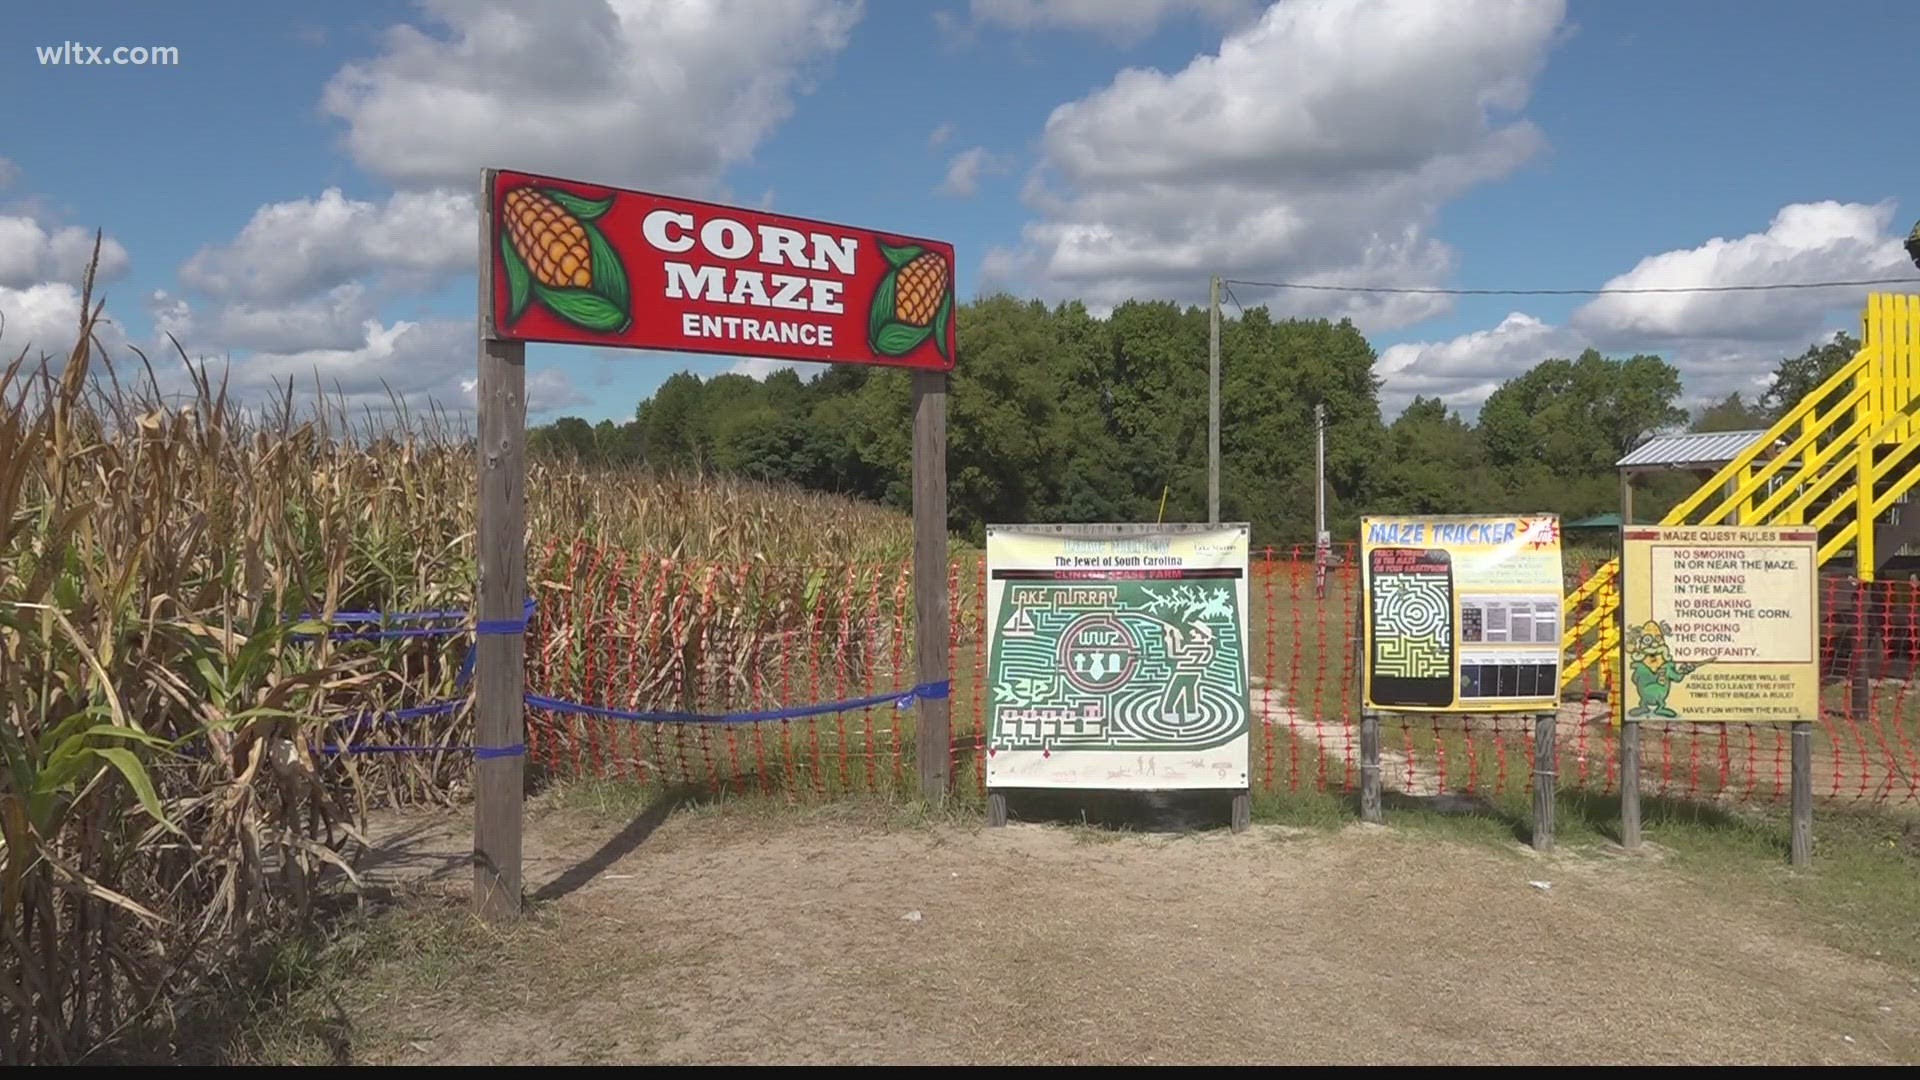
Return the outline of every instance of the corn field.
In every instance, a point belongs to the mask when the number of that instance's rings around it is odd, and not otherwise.
[[[167,1028],[170,1009],[211,973],[239,961],[311,912],[324,878],[351,878],[358,824],[373,805],[457,798],[470,768],[459,754],[327,756],[321,747],[358,739],[379,712],[462,695],[454,680],[468,640],[460,636],[334,640],[336,612],[467,609],[473,593],[474,454],[464,432],[445,415],[351,415],[338,405],[297,406],[291,389],[268,406],[230,401],[223,384],[198,373],[185,394],[167,395],[146,356],[107,358],[94,338],[99,313],[89,277],[76,344],[67,356],[30,358],[24,349],[0,372],[0,743],[0,1062],[65,1062]],[[542,566],[582,542],[666,561],[837,566],[903,560],[911,542],[900,517],[844,500],[728,481],[592,472],[564,462],[535,462],[529,478],[530,584],[536,595],[572,587]],[[757,619],[793,620],[793,599],[735,589],[647,648],[679,665],[734,662],[728,642]],[[408,734],[431,744],[471,741],[466,707]],[[815,590],[799,602],[831,604],[833,590]],[[751,578],[785,589],[784,575]]]

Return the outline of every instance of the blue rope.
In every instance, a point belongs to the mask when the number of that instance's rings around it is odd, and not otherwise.
[[[328,744],[318,748],[322,755],[331,756],[394,753],[444,753],[471,752],[477,760],[485,760],[523,756],[526,748],[524,744],[501,747],[355,744],[338,745]]]
[[[361,713],[357,716],[336,721],[334,727],[349,726],[365,722],[374,725],[384,725],[455,712],[465,705],[467,699],[461,698],[434,702],[382,714]]]
[[[466,626],[428,626],[370,630],[353,628],[331,631],[324,636],[331,640],[363,641],[458,635],[469,632]],[[396,623],[465,620],[469,612],[462,610],[386,613],[371,611],[337,612],[330,621],[342,623]],[[522,633],[536,606],[534,598],[527,598],[522,615],[518,620],[480,620],[473,627],[474,632],[483,635]],[[314,641],[320,638],[319,634],[298,633],[287,635],[290,641]],[[301,615],[301,620],[318,619],[318,615],[310,614]]]
[[[721,714],[702,714],[675,712],[636,712],[575,703],[531,693],[524,695],[527,706],[557,712],[587,715],[606,719],[641,722],[726,725],[790,719],[849,711],[890,703],[901,709],[909,707],[918,699],[947,698],[950,693],[950,681],[922,684],[905,691],[835,702],[752,712]]]
[[[855,710],[890,703],[901,709],[911,707],[916,700],[944,699],[950,697],[951,681],[945,680],[917,685],[905,691],[833,702],[760,711],[723,714],[701,714],[674,712],[636,712],[588,705],[531,693],[524,694],[525,705],[555,712],[581,714],[607,719],[640,722],[727,725],[793,719]],[[327,744],[318,749],[324,755],[472,752],[478,761],[525,755],[525,744],[502,747],[354,744],[339,745]],[[451,712],[466,704],[464,699],[432,703],[384,715],[381,722],[395,722]]]

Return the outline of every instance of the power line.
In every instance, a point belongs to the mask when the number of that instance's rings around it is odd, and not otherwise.
[[[1711,286],[1671,287],[1644,287],[1549,289],[1485,289],[1351,286],[1262,281],[1243,279],[1222,279],[1224,284],[1238,284],[1264,288],[1325,292],[1473,296],[1590,296],[1624,294],[1676,294],[1758,292],[1903,284],[1914,285],[1915,279],[1908,277],[1851,280]]]
[[[1233,303],[1235,307],[1239,312],[1243,319],[1246,315],[1245,310],[1241,303],[1233,292],[1231,285],[1226,279],[1222,279],[1222,285],[1226,292],[1228,297]]]

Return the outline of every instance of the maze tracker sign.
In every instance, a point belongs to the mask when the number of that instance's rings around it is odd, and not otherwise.
[[[987,782],[990,787],[1154,790],[1247,788],[1249,752],[1248,650],[1246,637],[1248,526],[1210,526],[990,526],[987,531],[989,649],[988,680]]]
[[[1510,712],[1554,708],[1558,700],[1563,590],[1559,521],[1553,514],[1536,516],[1363,518],[1361,556],[1363,591],[1363,703],[1370,709],[1388,711]]]
[[[1820,687],[1817,534],[1814,528],[1684,527],[1633,527],[1625,530],[1621,585],[1623,687],[1628,718],[1660,722],[1798,722],[1818,719]]]

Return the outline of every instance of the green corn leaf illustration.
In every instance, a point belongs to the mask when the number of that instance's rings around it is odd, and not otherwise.
[[[932,331],[936,349],[943,359],[950,359],[947,345],[949,324],[951,319],[952,293],[950,289],[943,297],[932,324]]]
[[[924,253],[925,249],[918,245],[908,245],[897,247],[889,245],[883,242],[877,242],[880,251],[891,267],[897,269]]]
[[[575,288],[553,289],[535,282],[531,288],[543,304],[564,320],[588,330],[617,333],[625,329],[630,321],[630,315],[599,294],[588,290]]]
[[[591,222],[601,216],[610,209],[616,197],[612,195],[597,201],[587,200],[557,189],[542,189],[543,193],[560,205],[583,223]]]
[[[894,322],[894,309],[896,304],[897,270],[887,274],[878,286],[870,304],[869,321],[869,346],[877,350],[881,331]]]
[[[883,355],[898,357],[907,354],[924,342],[931,334],[930,327],[914,327],[895,322],[885,326],[875,338],[873,345],[875,351]]]
[[[592,290],[607,299],[623,312],[630,310],[629,283],[622,264],[616,252],[596,227],[587,224],[585,228],[590,246]]]
[[[531,276],[529,270],[512,246],[508,234],[503,231],[500,237],[500,244],[509,290],[509,310],[506,324],[511,325],[517,321],[526,307],[530,297]]]

